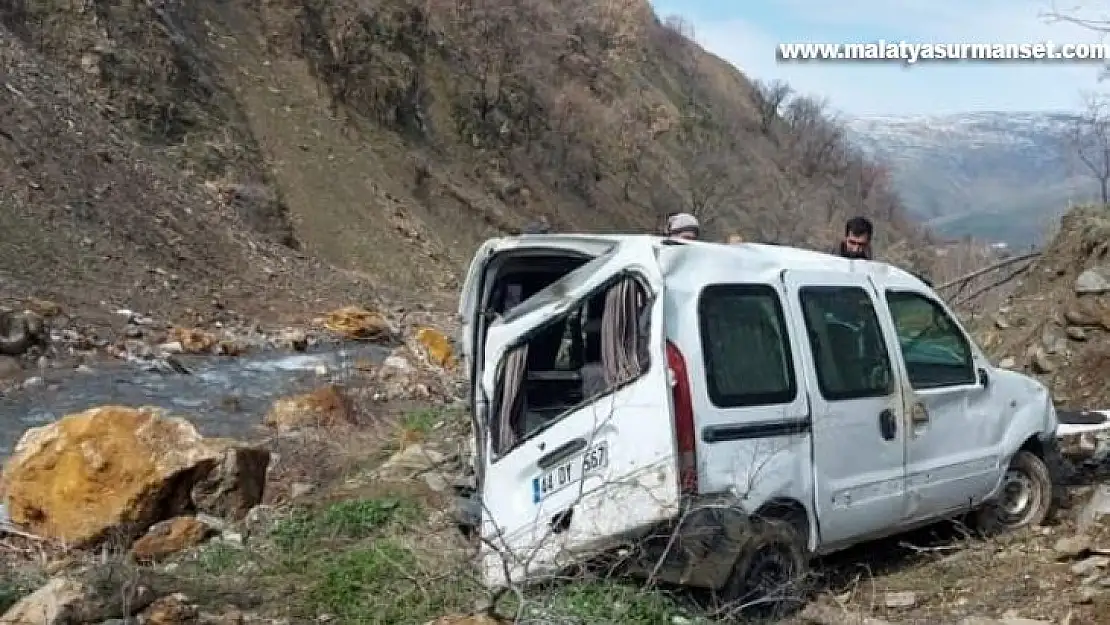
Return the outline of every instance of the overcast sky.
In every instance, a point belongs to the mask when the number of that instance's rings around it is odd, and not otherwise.
[[[1057,44],[1100,41],[1097,34],[1072,24],[1050,23],[1041,15],[1052,8],[1051,0],[677,0],[652,0],[659,16],[680,15],[693,25],[698,43],[739,67],[748,77],[785,80],[801,92],[828,97],[834,107],[852,115],[935,114],[971,111],[1019,111],[1064,110],[1078,108],[1081,90],[1110,89],[1110,81],[1099,83],[1097,64],[1063,62],[989,63],[923,63],[907,68],[898,63],[780,63],[775,59],[778,42],[862,42],[874,40],[963,43],[1033,43],[1050,40]],[[1063,1],[1059,8],[1072,7],[1083,0]],[[1087,7],[1102,4],[1096,0],[1088,0]]]

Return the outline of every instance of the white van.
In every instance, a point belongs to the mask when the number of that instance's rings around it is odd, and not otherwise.
[[[994,528],[1012,529],[1042,522],[1052,507],[1057,417],[1046,388],[1030,377],[993,367],[936,293],[913,275],[886,264],[773,245],[672,241],[652,236],[532,235],[489,240],[478,250],[461,293],[462,351],[470,375],[483,576],[491,587],[543,578],[592,555],[633,547],[655,580],[709,588],[734,599],[756,590],[754,579],[797,576],[810,557],[971,511]]]

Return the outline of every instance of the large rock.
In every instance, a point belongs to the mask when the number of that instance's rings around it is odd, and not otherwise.
[[[200,544],[206,540],[215,530],[202,521],[194,517],[185,516],[159,522],[150,528],[148,532],[134,543],[132,547],[132,553],[136,560],[143,562],[157,561],[165,557]]]
[[[389,340],[393,334],[390,324],[384,315],[354,306],[348,306],[335,310],[328,314],[324,321],[325,328],[347,339],[354,340]]]
[[[270,454],[265,450],[242,446],[228,439],[206,439],[184,418],[163,416],[158,409],[105,406],[70,415],[56,422],[26,431],[0,477],[0,485],[11,520],[33,533],[75,546],[88,546],[111,536],[132,540],[156,522],[196,511],[239,518],[260,501]]]
[[[309,427],[331,427],[345,425],[352,425],[356,423],[351,405],[343,390],[335,385],[329,385],[309,393],[283,398],[276,400],[264,418],[263,423],[280,431],[288,431]]]
[[[19,356],[36,344],[41,344],[46,338],[45,324],[42,317],[31,311],[16,313],[10,310],[0,309],[0,354],[12,356]]]
[[[0,619],[1,625],[71,625],[77,623],[96,623],[106,620],[130,616],[150,605],[154,598],[149,588],[141,585],[124,589],[113,587],[108,595],[103,595],[103,590],[92,584],[65,577],[57,577],[50,580],[33,593],[23,598],[8,610]]]
[[[1110,280],[1105,276],[1108,272],[1107,268],[1094,268],[1083,271],[1078,277],[1075,284],[1075,290],[1077,294],[1100,294],[1110,291]]]
[[[417,330],[415,337],[422,347],[428,359],[431,363],[447,369],[454,369],[456,362],[453,346],[449,338],[443,332],[431,327],[422,327]]]

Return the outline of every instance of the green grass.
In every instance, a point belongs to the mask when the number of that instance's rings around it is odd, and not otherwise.
[[[371,499],[357,499],[338,502],[318,510],[308,509],[298,509],[288,518],[281,521],[272,529],[271,536],[275,544],[284,551],[296,551],[310,547],[312,543],[324,539],[359,539],[371,536],[373,532],[395,521],[413,520],[419,516],[419,507],[413,502],[395,497],[384,497]]]
[[[296,510],[242,548],[218,542],[209,543],[190,555],[184,554],[171,587],[199,601],[222,605],[243,601],[262,605],[264,615],[296,622],[314,622],[326,614],[331,623],[347,625],[421,625],[446,614],[467,614],[488,596],[477,579],[475,568],[462,549],[440,548],[450,543],[451,528],[433,526],[420,502],[398,495],[340,501]],[[549,623],[561,625],[671,625],[677,615],[697,623],[671,595],[630,584],[595,579],[541,586],[526,592],[523,611],[514,594],[501,601],[497,611],[509,617],[520,610],[525,623]]]

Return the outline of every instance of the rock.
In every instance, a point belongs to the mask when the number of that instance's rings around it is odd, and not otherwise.
[[[184,347],[179,341],[169,341],[158,346],[159,352],[165,355],[175,355],[184,353]]]
[[[1057,554],[1059,559],[1070,559],[1078,557],[1089,552],[1091,547],[1091,541],[1089,537],[1085,535],[1078,535],[1059,539],[1055,544],[1053,548]]]
[[[1068,326],[1065,331],[1068,338],[1074,341],[1081,342],[1086,341],[1088,337],[1086,332],[1082,327]]]
[[[1078,294],[1101,294],[1110,291],[1110,281],[1104,276],[1102,271],[1095,269],[1087,269],[1080,274],[1077,279],[1075,285],[1075,292]]]
[[[145,625],[194,625],[199,617],[199,609],[190,603],[188,597],[180,593],[177,593],[158,598],[140,613],[141,622]]]
[[[0,623],[7,625],[62,625],[73,621],[75,613],[86,603],[87,590],[82,583],[66,578],[54,578],[31,594],[23,598],[8,610],[0,619]]]
[[[2,625],[70,625],[76,623],[94,623],[110,619],[130,616],[148,606],[153,598],[148,588],[141,586],[125,590],[118,587],[112,588],[110,595],[98,597],[94,586],[66,577],[54,577],[32,594],[23,598],[8,610],[0,619]]]
[[[1077,523],[1079,532],[1085,532],[1098,520],[1102,517],[1110,513],[1110,485],[1103,484],[1095,488],[1090,498],[1078,515]]]
[[[205,540],[214,532],[213,528],[195,517],[184,516],[157,523],[150,528],[147,533],[134,543],[131,550],[136,560],[143,562],[156,562],[167,556],[201,544]]]
[[[889,592],[885,594],[884,601],[887,608],[903,609],[913,607],[916,603],[916,596],[914,592],[910,591],[904,591],[902,592]]]
[[[436,365],[448,369],[453,369],[456,363],[452,344],[449,338],[437,329],[430,327],[423,327],[418,329],[415,336],[417,341],[421,344],[429,361]]]
[[[190,493],[193,504],[199,513],[207,514],[223,519],[242,520],[251,509],[260,503],[264,494],[265,482],[270,459],[269,451],[260,447],[227,446],[215,467],[209,471],[194,483]]]
[[[228,439],[205,439],[186,419],[164,416],[158,409],[105,406],[66,416],[57,422],[28,430],[19,441],[0,478],[0,492],[4,493],[11,521],[40,536],[57,539],[78,547],[100,542],[110,534],[133,539],[156,522],[185,514],[189,509],[246,511],[261,500],[261,488],[270,457],[266,450],[243,447]]]
[[[43,343],[47,337],[44,319],[30,310],[19,314],[9,310],[0,309],[0,354],[12,356],[20,356],[33,346]]]
[[[309,342],[307,334],[301,330],[290,329],[283,332],[279,339],[280,344],[298,352],[303,352],[308,348]]]
[[[1099,320],[1093,316],[1082,311],[1074,309],[1067,309],[1064,314],[1064,319],[1067,325],[1071,326],[1090,327],[1099,325]]]
[[[308,427],[334,427],[344,425],[355,425],[357,421],[350,403],[342,388],[335,385],[328,385],[310,393],[276,400],[263,420],[264,424],[283,432]]]
[[[175,342],[179,344],[184,352],[197,354],[202,353],[209,353],[218,344],[218,340],[214,335],[197,328],[188,329],[190,328],[173,327],[169,333],[169,342]]]
[[[1000,360],[998,364],[999,367],[1005,369],[1013,369],[1016,365],[1016,360],[1012,357],[1007,357]]]
[[[307,483],[295,482],[290,487],[290,493],[289,495],[291,499],[298,499],[307,496],[316,490],[315,485]]]
[[[403,450],[396,453],[379,467],[382,474],[413,474],[427,471],[442,464],[445,460],[444,455],[421,445],[412,445]]]
[[[1105,568],[1110,562],[1110,557],[1104,556],[1091,556],[1073,564],[1070,568],[1071,573],[1078,576],[1090,574],[1098,569]]]
[[[54,302],[47,300],[36,298],[29,298],[25,303],[27,309],[45,318],[51,318],[61,315],[62,311],[61,306]]]
[[[4,355],[0,355],[0,380],[15,380],[21,378],[24,373],[23,368],[19,360],[12,356]]]
[[[357,306],[349,306],[330,312],[324,322],[325,327],[332,332],[351,340],[384,340],[390,338],[393,334],[387,319],[380,313],[368,311]]]
[[[1033,354],[1031,360],[1031,366],[1034,372],[1038,374],[1044,374],[1051,373],[1055,368],[1054,364],[1049,358],[1043,349],[1036,349]]]

